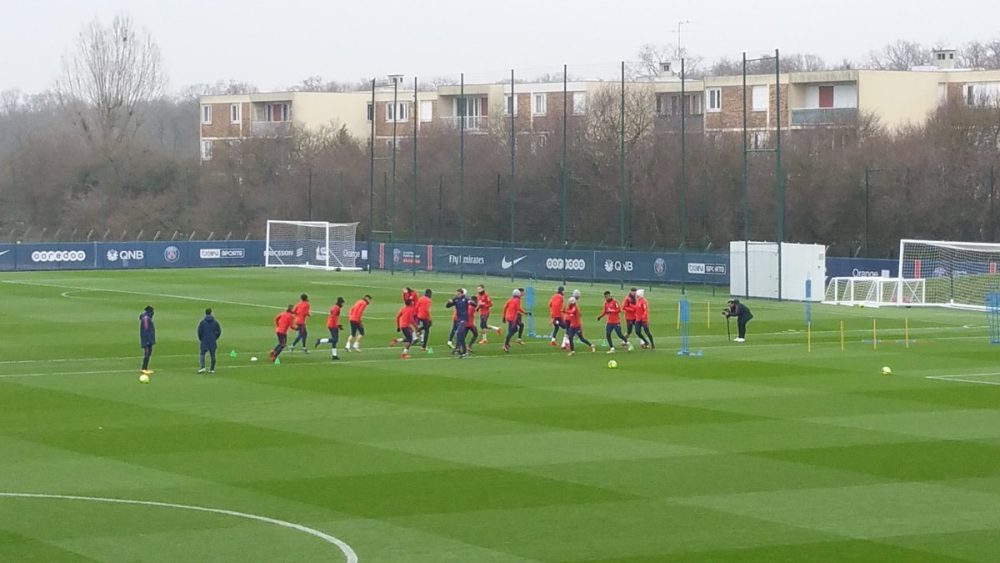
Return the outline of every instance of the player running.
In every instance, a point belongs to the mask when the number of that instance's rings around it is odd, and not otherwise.
[[[275,331],[278,343],[270,353],[270,360],[273,364],[280,354],[285,348],[287,343],[287,333],[294,321],[294,306],[289,304],[285,310],[277,315],[274,319]]]
[[[397,313],[396,318],[396,328],[397,332],[401,332],[403,336],[399,339],[394,339],[394,342],[398,340],[403,343],[403,348],[401,356],[402,359],[408,359],[410,346],[412,346],[414,330],[414,309],[412,305],[404,304]]]
[[[467,321],[469,320],[470,306],[469,300],[466,296],[466,290],[462,288],[458,288],[454,297],[446,303],[446,308],[454,308],[456,334],[453,341],[453,354],[458,354],[459,358],[463,358],[467,357],[468,351],[466,344],[467,328]]]
[[[310,305],[307,294],[304,293],[300,295],[300,300],[293,309],[294,319],[293,329],[297,330],[297,335],[289,349],[289,352],[293,352],[297,344],[301,341],[302,345],[302,351],[308,354],[307,341],[308,333],[306,325],[306,320],[310,315]]]
[[[484,285],[481,284],[477,286],[477,293],[475,299],[479,313],[479,327],[482,332],[482,337],[479,344],[487,344],[487,330],[495,330],[499,336],[501,333],[500,327],[488,324],[490,313],[493,303],[490,297],[486,291]]]
[[[635,328],[636,314],[636,303],[637,299],[636,295],[637,289],[633,286],[623,300],[621,308],[625,316],[626,326],[626,340],[632,335]]]
[[[360,343],[365,333],[362,317],[366,308],[373,298],[368,294],[366,294],[351,307],[348,314],[350,327],[350,334],[346,340],[345,352],[360,352]],[[352,339],[353,341],[353,350],[352,347]]]
[[[550,346],[557,347],[557,341],[558,333],[561,328],[565,328],[562,321],[562,313],[564,305],[564,286],[559,286],[548,302],[550,321],[553,328],[550,342]]]
[[[626,338],[622,333],[620,323],[620,315],[621,309],[619,305],[612,295],[610,291],[604,291],[605,302],[602,314],[597,317],[598,321],[607,316],[606,326],[605,329],[606,337],[609,347],[608,354],[613,354],[616,350],[611,337],[612,333],[616,333],[626,350],[628,350],[628,342]]]
[[[571,356],[575,354],[574,338],[578,338],[584,344],[590,347],[592,352],[596,352],[596,347],[584,337],[582,326],[580,309],[577,305],[577,297],[570,297],[568,301],[568,305],[564,312],[564,318],[566,323],[569,343],[569,350],[568,355]]]
[[[429,331],[432,324],[431,314],[432,298],[432,290],[428,288],[424,290],[424,295],[417,300],[416,307],[416,319],[421,349],[426,351],[429,338]]]
[[[638,289],[636,295],[637,299],[636,304],[636,319],[635,323],[636,329],[636,333],[643,342],[642,348],[648,348],[653,349],[655,346],[652,335],[649,328],[649,306],[644,296],[644,289]]]
[[[510,352],[510,342],[513,336],[518,330],[518,324],[521,317],[525,312],[521,307],[521,297],[522,293],[518,288],[512,291],[512,296],[505,304],[503,310],[503,318],[507,325],[507,332],[503,348],[504,352]]]
[[[468,314],[465,326],[467,334],[470,335],[467,346],[467,351],[471,353],[474,345],[477,341],[479,334],[475,321],[475,313],[479,306],[475,296],[471,299],[469,299]],[[481,343],[485,343],[485,329],[483,335],[484,337]]]
[[[339,338],[339,332],[342,328],[339,322],[339,318],[341,313],[342,307],[345,301],[343,297],[338,297],[335,303],[330,309],[327,319],[327,326],[330,336],[327,338],[321,338],[316,341],[315,346],[329,343],[331,346],[331,360],[340,360],[337,351],[337,346]]]

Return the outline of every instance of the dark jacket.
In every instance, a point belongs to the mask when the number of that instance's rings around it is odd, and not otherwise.
[[[199,324],[197,330],[198,338],[202,346],[207,349],[213,349],[217,346],[217,341],[220,337],[222,332],[221,325],[210,315],[206,315]]]
[[[739,302],[736,302],[729,305],[727,316],[736,317],[739,321],[744,323],[750,321],[753,317],[753,315],[747,306]]]
[[[446,303],[446,308],[456,307],[456,311],[455,315],[457,321],[465,322],[469,319],[468,312],[469,300],[464,296],[454,298]]]
[[[141,347],[151,346],[155,344],[155,326],[153,322],[153,314],[144,310],[139,317],[139,332]]]

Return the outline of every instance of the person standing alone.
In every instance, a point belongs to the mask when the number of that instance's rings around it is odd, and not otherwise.
[[[139,327],[140,341],[143,352],[143,359],[140,373],[147,376],[153,374],[153,371],[149,369],[149,363],[155,341],[155,326],[153,322],[154,307],[147,305],[139,317]]]
[[[199,324],[197,329],[197,333],[200,345],[199,364],[199,368],[198,373],[206,373],[205,360],[206,353],[210,354],[210,366],[207,373],[215,374],[216,360],[217,342],[221,335],[222,331],[221,326],[213,316],[213,310],[210,308],[206,308],[204,317]]]

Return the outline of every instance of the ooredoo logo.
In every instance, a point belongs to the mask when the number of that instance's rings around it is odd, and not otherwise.
[[[82,262],[86,260],[86,251],[80,250],[56,250],[52,251],[33,251],[30,256],[32,261],[37,263],[58,262]]]
[[[180,249],[175,246],[168,246],[164,251],[164,259],[169,263],[174,263],[178,261],[180,257]]]

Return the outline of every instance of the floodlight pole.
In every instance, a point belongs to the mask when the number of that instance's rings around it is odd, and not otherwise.
[[[371,82],[371,105],[372,109],[371,116],[369,146],[369,213],[368,222],[367,249],[368,270],[371,275],[372,271],[372,246],[373,224],[373,206],[374,184],[374,165],[375,157],[374,153],[375,141],[375,120],[376,116],[375,103],[375,96],[376,80],[373,78]]]
[[[619,218],[620,246],[625,249],[625,233],[624,228],[625,206],[625,62],[621,61],[621,89],[620,112],[620,138],[619,171],[620,175],[619,180]]]
[[[681,215],[680,226],[680,247],[682,260],[681,277],[681,291],[682,295],[686,294],[686,225],[686,208],[687,188],[686,165],[686,134],[685,83],[685,60],[681,57],[680,62],[681,73],[680,124],[680,178],[681,188],[680,211]],[[678,38],[680,35],[680,22],[678,28]]]
[[[748,130],[747,99],[747,61],[746,52],[742,53],[742,132],[743,156],[742,169],[744,246],[744,268],[745,280],[744,293],[746,298],[750,297],[749,286],[749,215],[748,170],[749,166],[748,153],[748,142],[747,138]]]
[[[418,113],[419,109],[418,86],[418,79],[414,75],[414,104],[412,113],[414,117],[413,121],[412,130],[413,157],[412,164],[412,205],[411,209],[412,229],[412,236],[413,242],[417,242],[417,187],[418,175],[417,152],[418,133],[417,130],[419,119]]]

